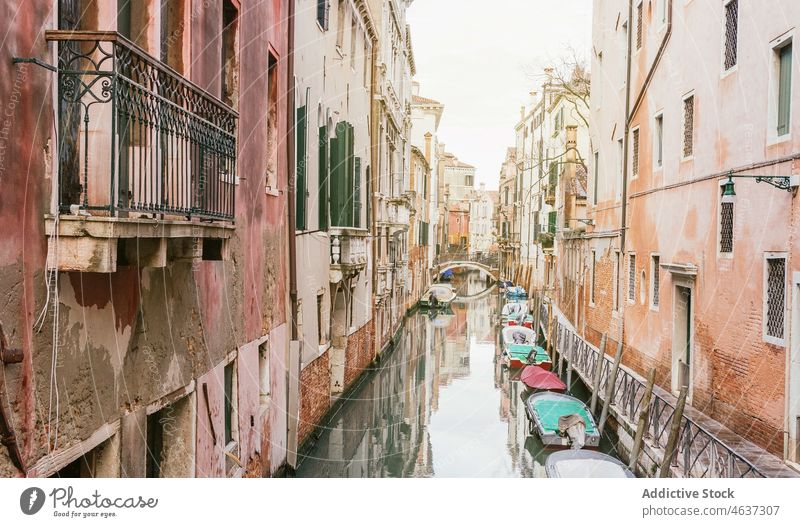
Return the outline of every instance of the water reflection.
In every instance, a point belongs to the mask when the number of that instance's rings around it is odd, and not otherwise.
[[[432,318],[420,313],[408,319],[400,342],[378,370],[367,377],[343,405],[300,465],[298,475],[302,477],[491,477],[543,477],[545,453],[540,442],[529,435],[523,400],[526,388],[518,379],[518,373],[501,367],[500,350],[495,323],[499,300],[495,291],[485,295],[476,295],[487,287],[480,274],[467,274],[455,283],[460,294],[471,298],[453,303],[452,314]]]

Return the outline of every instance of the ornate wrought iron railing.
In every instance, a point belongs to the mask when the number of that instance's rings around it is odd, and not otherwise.
[[[681,421],[678,449],[672,464],[674,472],[684,477],[724,477],[729,478],[766,477],[758,468],[738,454],[709,430],[690,416],[684,414]],[[596,368],[601,367],[599,391],[601,398],[605,396],[613,367],[613,358],[607,355],[601,356],[599,350],[584,340],[560,321],[556,329],[556,347],[590,386],[595,376]],[[644,450],[643,455],[650,457],[648,465],[659,466],[663,458],[656,453],[664,453],[675,408],[675,398],[656,387],[651,400],[650,412],[645,437],[652,448]],[[611,395],[611,402],[619,416],[635,426],[643,409],[642,404],[646,389],[646,380],[625,367],[619,368]]]
[[[233,220],[235,208],[236,155],[236,130],[238,115],[234,110],[115,32],[67,31],[48,31],[46,39],[58,42],[59,160],[59,204],[61,210],[107,211],[111,216],[130,212],[172,215],[217,220]]]

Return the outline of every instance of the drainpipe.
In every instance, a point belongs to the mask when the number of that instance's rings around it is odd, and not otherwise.
[[[297,321],[298,314],[297,295],[296,250],[296,212],[295,135],[294,128],[295,112],[294,45],[295,38],[294,1],[288,1],[288,15],[287,92],[287,131],[287,168],[288,182],[287,189],[289,276],[290,326],[290,341],[298,340]],[[286,411],[288,417],[291,404],[290,398],[291,372],[292,368],[288,365],[291,357],[291,343],[286,349]],[[291,419],[287,417],[286,440],[286,446],[293,445],[290,435]],[[295,467],[290,465],[287,451],[287,466],[292,474]],[[300,404],[298,399],[298,413]]]

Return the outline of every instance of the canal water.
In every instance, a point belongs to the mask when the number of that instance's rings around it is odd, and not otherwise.
[[[301,459],[297,473],[298,477],[545,477],[543,462],[549,453],[537,439],[528,434],[528,424],[523,402],[526,387],[501,363],[498,332],[495,323],[501,302],[495,288],[486,291],[485,280],[476,272],[455,277],[459,293],[468,297],[453,304],[453,313],[432,318],[420,313],[408,317],[397,344],[376,370],[366,375],[323,428],[315,444]],[[613,454],[614,439],[606,436],[601,443],[601,450]],[[585,400],[588,394],[585,386],[574,384],[572,394]]]

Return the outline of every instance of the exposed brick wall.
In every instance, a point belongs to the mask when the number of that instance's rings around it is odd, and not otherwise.
[[[346,390],[358,377],[371,362],[375,356],[374,349],[374,331],[373,320],[370,321],[348,337],[345,355],[344,386]]]
[[[589,252],[589,267],[586,273],[586,293],[583,298],[585,305],[587,338],[595,345],[599,345],[601,333],[607,333],[611,336],[616,334],[618,323],[613,314],[615,253],[611,249],[604,251],[598,250],[596,255],[597,259],[595,266],[595,291],[594,306],[590,305],[591,299],[590,281],[591,277],[591,252]]]
[[[330,361],[329,352],[326,351],[302,370],[300,377],[300,421],[298,425],[298,442],[302,443],[323,417],[330,407]]]

